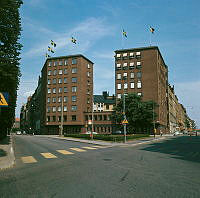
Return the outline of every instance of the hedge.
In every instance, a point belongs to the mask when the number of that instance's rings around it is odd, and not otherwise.
[[[94,140],[102,140],[107,141],[120,142],[124,141],[124,135],[118,135],[102,134],[94,134],[93,137]],[[68,137],[81,138],[90,140],[91,138],[89,134],[66,134],[63,136]],[[127,135],[126,138],[127,140],[131,140],[141,138],[149,137],[149,134],[135,134],[131,135]]]

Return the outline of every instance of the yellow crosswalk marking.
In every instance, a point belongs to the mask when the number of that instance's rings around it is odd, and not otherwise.
[[[64,150],[58,150],[56,151],[65,155],[71,154],[75,154],[74,153]]]
[[[28,157],[21,157],[21,159],[23,162],[24,163],[36,163],[37,161],[34,157],[30,156],[26,156]]]
[[[69,148],[72,150],[80,152],[85,152],[86,150],[81,149],[77,148]]]
[[[82,148],[90,150],[94,150],[98,148],[90,147],[82,147]]]
[[[51,153],[39,153],[46,158],[58,158],[56,156]]]
[[[105,148],[103,146],[99,146],[96,145],[92,147],[101,148]]]

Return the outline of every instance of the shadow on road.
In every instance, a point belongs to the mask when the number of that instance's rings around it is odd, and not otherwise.
[[[2,140],[0,140],[0,145],[9,145],[10,143],[10,137],[8,136]]]
[[[151,144],[140,150],[143,150],[151,152],[158,152],[172,155],[172,159],[173,158],[184,160],[191,161],[195,162],[200,163],[200,137],[192,136],[179,136],[179,137],[166,140],[165,141]]]
[[[7,155],[7,154],[4,150],[0,149],[0,157],[3,157]]]

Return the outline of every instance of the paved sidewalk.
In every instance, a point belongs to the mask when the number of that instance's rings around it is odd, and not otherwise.
[[[149,138],[138,139],[126,141],[128,142],[126,144],[121,142],[111,142],[99,140],[88,140],[79,138],[65,137],[61,137],[57,135],[38,135],[36,136],[44,137],[60,139],[68,141],[80,142],[92,144],[106,146],[114,146],[131,145],[136,145],[148,143],[156,141],[163,140],[169,137],[170,136],[156,136],[155,138],[150,136]]]
[[[10,136],[10,142],[8,143],[1,143],[0,141],[0,149],[1,153],[0,158],[0,170],[12,167],[15,163],[15,158],[14,154],[13,145],[12,140],[13,142],[12,136]]]

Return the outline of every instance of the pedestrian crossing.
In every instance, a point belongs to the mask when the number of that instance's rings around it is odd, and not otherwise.
[[[45,152],[40,153],[41,156],[46,159],[53,159],[58,158],[56,153],[58,153],[64,155],[72,155],[78,153],[86,152],[90,150],[95,150],[103,148],[108,148],[108,146],[101,146],[95,145],[97,146],[87,146],[79,148],[73,147],[67,149],[69,150],[55,150],[56,152],[54,154],[49,152],[43,153]],[[21,156],[21,161],[25,164],[37,163],[38,162],[36,158],[32,156],[23,156],[22,158]]]

